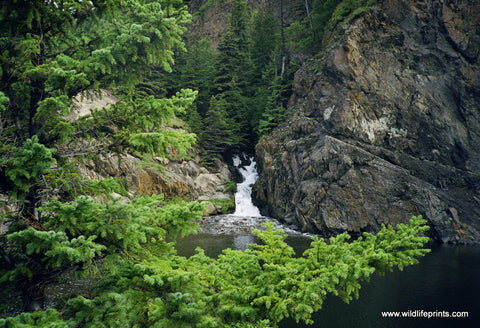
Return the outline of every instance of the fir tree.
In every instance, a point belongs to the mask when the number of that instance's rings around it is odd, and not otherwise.
[[[267,12],[257,12],[253,17],[253,27],[251,33],[251,56],[254,67],[255,76],[258,81],[262,78],[262,74],[268,67],[272,61],[275,61],[275,54],[278,53],[280,46],[280,33],[277,22],[271,13]]]
[[[229,29],[218,46],[218,53],[215,64],[217,75],[215,81],[215,86],[214,95],[219,95],[226,103],[226,108],[227,116],[230,120],[232,124],[229,126],[230,134],[237,136],[237,142],[231,145],[232,149],[245,147],[253,138],[249,138],[251,127],[251,119],[250,98],[253,94],[253,90],[251,87],[253,67],[251,63],[249,51],[248,21],[249,19],[248,8],[245,0],[235,0],[233,4],[233,9],[229,21]]]
[[[229,148],[238,143],[240,138],[239,131],[233,128],[236,125],[232,118],[228,115],[227,109],[230,105],[227,100],[224,99],[223,95],[216,96],[218,97],[212,96],[209,109],[206,114],[204,121],[205,131],[203,139],[204,149],[204,154],[203,163],[210,167],[214,167],[216,160],[221,159],[221,157]]]
[[[282,318],[291,317],[311,323],[311,313],[320,309],[327,294],[334,294],[346,302],[358,296],[359,284],[373,273],[413,264],[429,250],[421,249],[428,238],[420,236],[428,228],[420,217],[411,219],[410,224],[384,228],[375,236],[368,234],[353,242],[346,233],[326,241],[316,238],[302,257],[294,257],[282,231],[274,231],[272,225],[267,225],[265,231],[254,231],[261,242],[254,244],[245,252],[226,250],[217,259],[207,258],[201,249],[189,259],[175,255],[174,239],[197,230],[203,207],[199,202],[167,201],[161,195],[137,196],[129,200],[107,197],[111,191],[122,192],[122,183],[114,179],[90,181],[81,178],[76,170],[85,155],[92,159],[97,154],[108,151],[150,152],[163,157],[172,148],[185,153],[194,141],[194,136],[169,128],[176,114],[184,113],[194,100],[195,92],[189,90],[179,91],[167,98],[154,97],[149,90],[151,84],[142,80],[157,66],[169,71],[173,60],[173,50],[182,48],[181,35],[189,16],[180,1],[114,0],[82,1],[3,1],[0,9],[1,78],[0,83],[1,146],[0,179],[1,193],[9,195],[8,233],[0,237],[0,288],[14,287],[22,293],[25,311],[40,310],[0,319],[0,327],[275,327]],[[244,118],[243,106],[233,107],[243,88],[230,79],[224,90],[210,100],[205,122],[207,141],[215,155],[242,142],[234,112]],[[101,108],[76,121],[67,121],[64,116],[69,113],[72,97],[79,92],[100,87],[113,88],[122,100],[109,108]],[[97,284],[80,295],[69,296],[58,308],[44,310],[45,287],[67,272],[87,275]]]
[[[194,136],[177,130],[165,129],[176,115],[185,111],[193,102],[196,93],[185,89],[172,98],[157,99],[136,94],[136,85],[156,66],[170,72],[174,50],[183,48],[181,37],[189,18],[186,8],[177,1],[114,0],[74,1],[14,0],[1,2],[0,11],[0,57],[1,69],[0,92],[1,114],[0,145],[1,149],[0,170],[1,193],[9,195],[8,205],[16,210],[7,217],[10,232],[1,238],[9,253],[2,256],[1,281],[18,281],[17,287],[22,291],[26,311],[43,304],[43,287],[64,271],[80,269],[104,252],[104,245],[98,243],[97,236],[58,231],[52,221],[55,217],[39,210],[52,198],[62,201],[72,200],[83,193],[118,190],[119,184],[108,180],[104,183],[84,181],[76,172],[75,164],[80,166],[85,156],[93,156],[103,152],[133,150],[165,156],[168,149],[175,149],[180,153],[185,152],[195,140]],[[73,96],[85,90],[97,90],[101,87],[108,87],[116,91],[122,101],[107,109],[99,109],[78,121],[68,121],[65,117],[70,111]],[[93,215],[92,221],[103,219]]]

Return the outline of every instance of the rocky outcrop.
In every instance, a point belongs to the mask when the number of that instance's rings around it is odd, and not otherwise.
[[[325,50],[321,57],[308,61],[296,74],[288,117],[285,123],[259,142],[255,152],[260,176],[256,184],[256,201],[264,214],[281,219],[313,232],[329,235],[347,231],[354,235],[378,231],[382,224],[395,224],[408,221],[413,215],[423,215],[431,225],[430,234],[435,240],[457,243],[480,243],[480,6],[474,2],[445,0],[409,1],[384,1],[326,38]]]
[[[83,166],[77,167],[82,175],[91,179],[98,180],[110,177],[124,178],[128,184],[130,196],[139,195],[163,194],[166,198],[183,197],[190,200],[207,201],[205,215],[220,214],[224,211],[218,206],[213,205],[209,200],[220,200],[231,199],[232,194],[226,190],[226,184],[232,180],[232,176],[226,163],[217,162],[217,172],[211,172],[201,165],[199,155],[189,160],[172,160],[157,157],[151,158],[139,158],[129,153],[120,155],[110,152],[98,156],[93,160],[86,160]],[[98,92],[89,91],[84,94],[80,94],[75,97],[71,109],[71,114],[64,118],[72,121],[89,114],[96,108],[108,107],[119,101],[109,90],[103,89]]]
[[[139,194],[145,195],[158,194],[164,194],[167,198],[184,197],[191,200],[206,201],[213,199],[230,199],[232,193],[226,192],[226,184],[231,181],[231,173],[226,163],[218,163],[219,167],[218,172],[214,173],[208,171],[205,167],[201,166],[199,157],[191,160],[173,161],[164,158],[140,159],[128,154],[120,156],[110,153],[99,157],[96,161],[90,161],[81,169],[83,175],[93,179],[99,179],[107,177],[118,177],[126,179],[132,195]],[[217,212],[210,211],[209,215]]]

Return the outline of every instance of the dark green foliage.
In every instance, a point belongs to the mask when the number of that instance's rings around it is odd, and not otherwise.
[[[112,0],[74,1],[2,1],[0,8],[0,117],[1,121],[0,138],[0,191],[8,196],[9,211],[5,216],[9,231],[0,237],[0,288],[15,286],[22,299],[24,313],[0,320],[1,327],[274,327],[285,316],[309,322],[312,312],[319,310],[327,294],[334,294],[347,302],[358,295],[359,284],[373,273],[416,263],[416,258],[428,252],[422,248],[427,239],[419,235],[428,228],[422,218],[414,218],[409,225],[385,228],[375,236],[367,234],[352,243],[344,233],[328,242],[315,238],[303,257],[298,258],[284,241],[285,235],[268,224],[265,231],[254,231],[262,243],[253,245],[245,252],[226,250],[216,259],[206,257],[201,249],[189,259],[175,255],[175,237],[195,232],[204,209],[201,203],[165,199],[160,195],[128,197],[125,179],[109,178],[93,181],[79,175],[78,168],[88,161],[99,162],[99,155],[131,151],[137,154],[148,152],[152,156],[185,157],[196,137],[179,129],[177,115],[188,117],[187,111],[194,102],[196,92],[184,89],[181,79],[167,88],[174,79],[160,72],[172,70],[173,51],[184,48],[180,36],[189,17],[180,0]],[[225,152],[245,147],[257,125],[263,133],[281,121],[292,76],[288,68],[279,75],[278,53],[277,37],[267,46],[262,43],[268,33],[278,34],[278,28],[270,28],[271,17],[267,15],[257,21],[261,33],[256,40],[247,27],[249,18],[245,0],[235,0],[230,33],[224,41],[214,62],[210,45],[200,40],[192,53],[177,57],[185,64],[178,70],[203,88],[192,122],[201,126],[197,115],[202,115],[205,130],[202,139],[210,166]],[[45,288],[67,273],[73,278],[76,271],[97,284],[80,295],[69,295],[53,309],[45,309]],[[67,120],[73,96],[82,91],[87,96],[101,87],[110,87],[121,100],[108,108],[99,108],[78,120]],[[195,61],[197,55],[206,66],[204,71],[198,71]],[[114,192],[125,197],[113,198]]]
[[[239,143],[241,132],[236,126],[236,122],[229,115],[227,111],[229,104],[222,96],[212,96],[209,109],[206,114],[204,121],[205,131],[203,139],[205,153],[203,163],[208,166],[214,166],[215,162],[229,148]]]
[[[199,40],[193,36],[187,41],[189,45],[188,52],[180,54],[179,60],[177,60],[178,74],[181,78],[182,83],[178,88],[190,88],[198,91],[198,95],[196,99],[197,109],[199,113],[204,114],[208,108],[208,103],[214,87],[213,82],[217,74],[214,66],[215,58],[215,53],[209,41],[203,39]]]
[[[250,87],[252,67],[250,59],[249,48],[248,25],[248,8],[245,0],[235,0],[233,4],[233,11],[230,17],[230,28],[218,46],[218,54],[216,58],[215,65],[216,76],[213,93],[216,100],[222,99],[222,106],[226,113],[226,117],[229,121],[227,134],[233,137],[236,140],[226,140],[224,143],[228,145],[230,149],[241,148],[248,144],[250,140],[248,139],[251,129],[250,123],[251,119],[251,111],[249,108],[249,96],[252,92]],[[213,146],[211,146],[207,130],[205,136],[203,139],[204,147],[208,149],[211,155]],[[220,152],[215,151],[216,156],[222,155],[226,148],[220,150]],[[207,116],[209,116],[208,111],[206,117],[206,121],[211,121]],[[204,122],[206,130],[208,129],[208,124]],[[210,103],[210,108],[217,105]]]
[[[267,108],[265,112],[262,115],[262,117],[259,122],[258,130],[260,135],[265,135],[278,125],[283,122],[286,116],[286,109],[282,106],[278,106],[276,107],[271,107]]]
[[[194,101],[196,93],[190,90],[182,90],[168,98],[148,96],[135,89],[154,68],[171,71],[174,51],[183,48],[181,36],[190,17],[181,1],[108,0],[86,1],[76,0],[68,1],[2,1],[0,8],[0,117],[1,121],[0,136],[0,193],[10,196],[7,202],[12,210],[6,217],[9,233],[1,237],[2,249],[0,260],[2,281],[15,281],[27,311],[44,306],[44,288],[66,271],[83,270],[115,247],[114,253],[130,252],[143,243],[159,238],[159,232],[144,220],[158,220],[157,225],[167,224],[173,233],[178,228],[179,233],[190,231],[180,220],[191,220],[199,210],[193,205],[187,210],[174,208],[155,200],[136,199],[121,205],[118,200],[103,205],[81,195],[107,195],[97,199],[108,199],[111,192],[127,195],[125,183],[118,179],[90,180],[79,175],[77,169],[87,161],[96,161],[98,155],[124,151],[149,152],[158,156],[185,157],[196,137],[178,129],[176,115],[184,114]],[[108,87],[116,92],[121,101],[108,108],[99,108],[77,120],[67,119],[75,95],[82,91],[87,98],[102,87]],[[73,217],[67,216],[68,209],[81,207],[86,211]],[[56,200],[45,206],[51,198]]]
[[[230,181],[226,184],[226,188],[225,188],[227,192],[234,193],[237,191],[237,186],[236,182],[232,181]]]
[[[297,14],[300,18],[286,29],[289,41],[289,46],[295,51],[301,51],[305,53],[313,55],[321,51],[323,38],[326,32],[333,32],[341,22],[347,22],[371,7],[376,4],[376,0],[311,0],[298,2],[298,9]],[[307,3],[309,8],[308,14],[306,8]]]
[[[286,116],[286,106],[284,102],[289,92],[290,81],[287,75],[283,78],[279,77],[273,78],[267,92],[268,96],[264,105],[264,110],[258,123],[258,133],[260,136],[265,135],[271,130],[283,122]]]
[[[263,119],[272,128],[282,121],[282,115],[272,114],[272,109],[285,107],[289,94],[288,90],[293,77],[290,73],[295,66],[287,62],[286,72],[279,83],[276,78],[282,72],[282,61],[280,57],[280,33],[279,22],[268,12],[255,12],[250,14],[245,0],[232,1],[232,12],[229,16],[229,28],[218,45],[218,49],[215,52],[207,40],[199,40],[197,35],[190,35],[185,39],[187,52],[178,54],[175,59],[176,64],[172,73],[162,75],[168,83],[164,86],[167,94],[172,94],[181,87],[191,87],[199,92],[195,103],[197,111],[189,111],[185,118],[194,132],[199,136],[199,144],[205,151],[201,154],[205,161],[211,163],[225,154],[240,151],[250,151],[259,137],[258,130],[259,120]],[[222,126],[222,122],[212,122],[212,114],[209,109],[218,105],[209,103],[213,95],[217,101],[222,98],[224,112],[217,115],[225,118],[229,123],[225,130],[214,139],[209,133],[213,130],[207,125]],[[267,110],[266,117],[261,116]],[[219,148],[218,144],[227,145]],[[211,5],[210,1],[203,6]],[[231,136],[235,136],[233,142]]]
[[[321,49],[325,32],[329,32],[342,22],[346,22],[375,4],[375,1],[359,0],[315,0],[301,1],[297,3],[295,12],[297,20],[286,27],[283,15],[275,18],[271,12],[266,11],[254,12],[250,14],[245,0],[234,0],[232,4],[232,11],[229,17],[229,27],[218,45],[217,52],[214,52],[207,41],[198,39],[197,35],[190,35],[186,40],[187,53],[180,54],[176,59],[177,66],[170,76],[165,75],[169,81],[168,94],[184,85],[200,91],[196,103],[198,113],[191,111],[187,119],[194,132],[200,137],[200,145],[204,149],[203,158],[210,162],[226,153],[250,150],[259,138],[283,122],[288,101],[294,72],[299,64],[288,58],[299,58],[318,53]],[[207,115],[210,105],[211,96],[221,97],[225,103],[226,118],[231,119],[227,132],[223,133],[227,140],[217,140],[215,144],[211,144],[212,137],[207,136],[205,121],[211,122],[211,112]],[[208,6],[216,5],[210,0],[201,7],[200,13]],[[229,136],[240,134],[233,144]],[[218,143],[228,146],[217,148]]]
[[[280,39],[279,31],[277,22],[271,13],[265,12],[255,12],[252,19],[253,21],[253,27],[251,35],[252,42],[251,51],[251,56],[255,71],[255,76],[258,80],[262,77],[262,73],[267,69],[272,61],[275,61],[274,55],[278,50]]]

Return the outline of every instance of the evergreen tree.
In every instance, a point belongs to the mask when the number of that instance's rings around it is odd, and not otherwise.
[[[280,33],[277,22],[271,13],[264,11],[266,12],[256,12],[253,17],[253,27],[251,31],[251,56],[254,68],[255,76],[256,81],[262,79],[262,73],[268,68],[270,63],[278,58],[278,54],[280,46]]]
[[[189,259],[175,255],[174,239],[197,230],[203,207],[199,202],[166,201],[162,195],[138,196],[129,200],[108,197],[110,192],[125,193],[122,183],[114,179],[95,181],[81,178],[76,171],[86,156],[92,159],[101,152],[119,151],[149,152],[164,157],[171,148],[185,153],[194,141],[194,136],[169,128],[176,114],[184,112],[194,102],[195,92],[185,89],[168,98],[153,97],[149,82],[142,81],[156,65],[170,71],[174,49],[183,48],[180,37],[189,16],[179,1],[120,0],[76,1],[14,0],[2,3],[0,10],[1,75],[0,86],[0,147],[2,154],[0,165],[1,194],[9,194],[9,212],[6,216],[7,233],[0,236],[0,288],[15,288],[22,293],[25,312],[17,316],[0,319],[0,327],[273,327],[283,318],[290,317],[311,323],[311,313],[320,309],[327,294],[334,294],[347,302],[358,295],[360,283],[372,274],[416,263],[416,258],[427,253],[423,246],[428,238],[420,236],[428,228],[420,217],[411,219],[410,224],[384,228],[375,236],[366,233],[358,240],[350,242],[346,233],[327,242],[316,237],[302,257],[294,257],[282,231],[273,231],[273,225],[266,225],[266,231],[255,231],[260,241],[245,252],[227,250],[217,259],[207,258],[201,249]],[[210,100],[205,123],[212,151],[217,154],[241,142],[231,110],[239,88],[232,78],[224,91]],[[75,121],[66,120],[73,96],[82,91],[102,87],[115,89],[122,100],[109,108],[101,108]],[[69,295],[58,307],[44,310],[45,287],[63,275],[76,272],[88,275],[97,284],[80,295]]]
[[[240,131],[235,129],[236,124],[232,118],[228,114],[227,109],[231,104],[225,99],[223,94],[211,97],[209,109],[206,114],[204,121],[205,131],[203,139],[204,152],[203,161],[204,164],[210,167],[214,167],[216,161],[222,157],[228,149],[239,143],[239,139],[241,139]]]
[[[9,254],[2,251],[1,281],[18,281],[17,287],[23,292],[24,307],[27,311],[36,305],[43,306],[43,287],[57,277],[62,271],[82,268],[95,257],[103,253],[104,247],[95,240],[95,236],[67,233],[50,228],[55,218],[39,210],[52,198],[62,201],[74,199],[81,193],[91,193],[100,188],[106,191],[120,191],[120,184],[112,180],[103,182],[85,181],[76,173],[75,165],[80,165],[86,156],[92,156],[104,152],[131,149],[165,156],[170,148],[185,153],[195,140],[194,136],[175,130],[163,128],[171,124],[173,117],[190,106],[194,99],[195,92],[185,90],[168,99],[157,99],[136,94],[135,86],[156,66],[170,72],[173,59],[173,50],[183,48],[181,37],[189,18],[186,8],[177,1],[112,0],[76,1],[12,0],[2,2],[0,8],[0,64],[0,92],[1,112],[0,147],[2,155],[0,161],[0,193],[9,195],[9,207],[16,210],[8,216],[9,234],[0,237]],[[108,109],[99,109],[76,121],[69,121],[65,117],[70,111],[73,96],[85,90],[97,90],[101,87],[114,88],[123,100]]]
[[[201,115],[205,114],[208,108],[208,104],[214,88],[213,82],[217,74],[215,67],[215,52],[210,42],[204,39],[199,39],[195,36],[190,36],[186,41],[188,45],[188,51],[180,53],[180,57],[183,62],[175,67],[179,67],[176,76],[180,77],[181,84],[178,87],[178,89],[186,88],[190,88],[194,90],[198,90],[198,94],[196,98],[197,109]]]
[[[103,266],[110,272],[92,292],[91,297],[79,296],[69,300],[66,312],[60,313],[52,309],[0,320],[0,328],[27,324],[31,327],[44,327],[48,325],[59,327],[81,327],[88,326],[111,327],[219,327],[275,327],[284,318],[291,317],[312,324],[311,314],[321,309],[327,295],[332,294],[347,302],[358,297],[362,281],[368,281],[373,272],[381,274],[396,267],[402,268],[419,262],[416,257],[427,254],[429,250],[419,249],[429,238],[417,236],[428,228],[420,217],[413,218],[409,225],[398,225],[397,230],[385,226],[376,236],[366,233],[358,240],[349,242],[349,235],[345,233],[329,240],[313,238],[310,248],[300,257],[296,257],[292,248],[285,243],[286,235],[280,230],[274,231],[272,223],[266,225],[266,231],[254,230],[260,243],[251,245],[245,252],[227,249],[216,259],[206,257],[202,249],[197,249],[197,254],[189,258],[174,256],[171,244],[146,242],[155,240],[161,242],[164,232],[160,229],[176,222],[164,220],[170,216],[192,215],[183,208],[169,208],[169,212],[156,215],[150,212],[142,212],[159,200],[140,199],[130,206],[126,207],[116,203],[100,206],[87,199],[79,199],[76,203],[62,205],[53,203],[51,210],[55,210],[59,219],[64,218],[58,228],[74,232],[79,231],[101,235],[106,246],[115,249],[122,249],[128,257],[117,256],[106,259]],[[102,215],[106,221],[111,220],[120,225],[120,229],[88,224],[92,213]],[[137,236],[129,222],[123,221],[132,215],[138,217],[135,222],[142,238],[125,243],[120,237],[124,234]],[[77,253],[93,238],[78,241]],[[185,231],[183,225],[177,226],[177,231]],[[65,238],[60,234],[54,238],[61,241]],[[137,216],[137,209],[144,209]]]
[[[252,74],[252,67],[249,54],[248,19],[248,8],[245,0],[235,0],[233,4],[233,9],[229,21],[229,29],[218,46],[218,53],[215,64],[216,71],[215,88],[212,94],[218,98],[221,98],[225,105],[226,115],[231,124],[228,127],[228,135],[236,136],[234,144],[229,140],[225,140],[224,144],[229,145],[230,150],[238,150],[245,147],[245,145],[251,144],[254,138],[251,135],[251,122],[252,112],[249,100],[253,94],[253,89],[251,88]],[[208,144],[210,140],[203,138],[204,148],[211,149],[215,148]]]

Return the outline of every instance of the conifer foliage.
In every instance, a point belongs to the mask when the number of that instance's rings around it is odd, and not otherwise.
[[[89,181],[79,176],[77,169],[86,158],[93,160],[100,153],[134,151],[165,156],[169,153],[184,155],[195,141],[195,136],[169,127],[177,114],[183,114],[193,103],[196,93],[190,90],[182,90],[170,98],[157,98],[139,93],[136,87],[154,67],[170,72],[175,50],[184,49],[181,38],[190,15],[180,1],[118,0],[13,0],[1,1],[0,12],[0,149],[0,193],[8,197],[2,209],[2,227],[8,227],[8,234],[1,234],[0,279],[2,283],[12,282],[22,295],[25,311],[44,307],[44,287],[66,271],[82,270],[91,265],[94,258],[102,258],[110,251],[118,253],[120,249],[131,253],[131,245],[150,240],[160,240],[164,233],[143,231],[147,222],[137,222],[145,205],[153,213],[165,213],[167,206],[153,199],[131,202],[117,206],[107,203],[95,205],[83,197],[112,192],[125,193],[121,183],[112,179]],[[121,101],[109,108],[99,108],[77,120],[68,120],[74,95],[81,93],[86,97],[102,88],[108,88],[116,92]],[[195,220],[201,208],[185,203],[179,206],[190,215],[169,212],[178,222]],[[73,202],[87,211],[73,217],[60,215],[64,207],[61,202]],[[101,206],[120,211],[109,217]],[[113,249],[109,242],[120,248]]]
[[[177,256],[174,245],[175,238],[197,231],[203,209],[201,203],[166,199],[161,195],[139,195],[129,198],[114,198],[111,193],[127,195],[124,184],[116,179],[90,180],[79,175],[78,169],[86,158],[94,161],[98,154],[109,152],[151,153],[161,156],[186,154],[196,136],[173,129],[176,115],[185,115],[195,99],[196,91],[180,90],[167,98],[152,94],[154,83],[144,81],[145,77],[159,76],[158,71],[171,71],[174,51],[183,49],[181,37],[190,16],[180,0],[12,0],[0,2],[0,152],[0,193],[7,198],[2,210],[0,244],[0,291],[20,296],[24,308],[15,313],[8,312],[8,300],[0,302],[0,327],[275,327],[282,318],[289,317],[310,322],[312,312],[319,310],[327,294],[334,294],[346,301],[358,296],[359,281],[366,280],[372,273],[412,264],[428,251],[422,248],[427,238],[419,235],[428,228],[422,218],[414,218],[409,225],[399,225],[396,230],[386,226],[377,236],[368,235],[349,243],[346,233],[326,241],[315,239],[303,257],[295,257],[292,250],[284,241],[285,235],[268,224],[265,231],[255,231],[261,243],[244,252],[227,250],[217,259],[208,258],[200,248],[191,258]],[[227,107],[244,96],[247,89],[238,87],[247,80],[240,71],[219,86],[219,92],[210,98],[205,122],[208,127],[206,134],[214,152],[222,152],[228,146],[241,143],[242,136],[228,131],[238,123],[235,119],[248,117],[241,100],[236,107]],[[76,120],[67,120],[73,96],[83,91],[97,91],[101,88],[111,88],[121,100],[108,108],[99,108]],[[76,279],[80,274],[94,284],[49,305],[45,304],[47,288],[62,278]],[[237,31],[235,45],[244,48],[241,31]],[[271,117],[276,115],[273,104],[278,104],[277,94],[273,92]],[[236,29],[245,22],[232,20]],[[222,134],[221,142],[213,138]],[[240,12],[242,3],[236,0]]]

